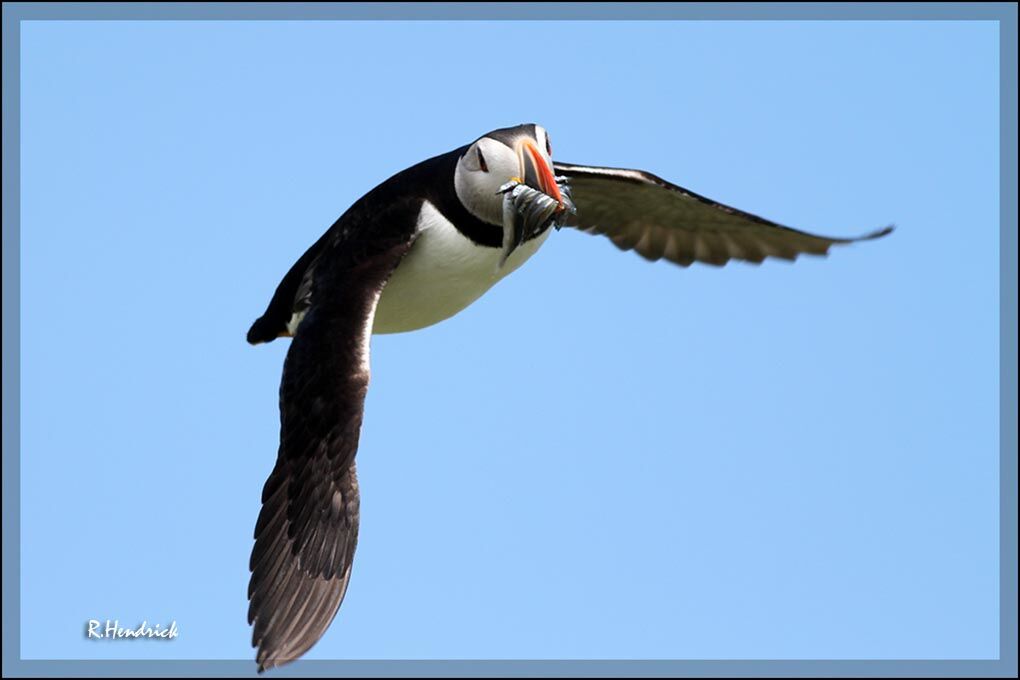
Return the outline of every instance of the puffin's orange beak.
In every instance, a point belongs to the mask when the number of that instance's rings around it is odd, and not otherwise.
[[[523,144],[522,153],[523,175],[524,183],[529,186],[542,192],[557,201],[559,211],[565,208],[561,192],[551,168],[533,142],[526,140]]]

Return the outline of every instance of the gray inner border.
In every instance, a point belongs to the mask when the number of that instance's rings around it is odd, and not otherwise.
[[[272,671],[278,677],[476,677],[554,676],[559,677],[683,676],[840,677],[1017,677],[1017,191],[1017,5],[1013,3],[719,3],[488,3],[4,3],[2,9],[3,281],[2,390],[3,493],[2,668],[4,677],[93,677],[254,676],[253,661],[75,661],[21,660],[20,650],[20,22],[24,20],[468,20],[530,19],[538,20],[995,20],[1000,26],[1000,656],[996,661],[905,660],[873,661],[722,660],[532,661],[497,660],[305,661]]]

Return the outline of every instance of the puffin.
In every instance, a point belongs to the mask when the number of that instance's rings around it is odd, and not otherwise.
[[[263,488],[250,561],[249,619],[259,672],[297,659],[318,641],[336,616],[349,584],[358,536],[360,495],[355,461],[370,373],[369,351],[371,334],[407,332],[430,326],[457,314],[532,257],[553,232],[565,227],[607,237],[620,250],[631,250],[650,261],[663,259],[685,267],[697,262],[721,267],[732,259],[757,264],[768,258],[794,261],[801,254],[825,256],[832,246],[879,238],[893,231],[891,226],[856,237],[825,237],[790,228],[712,200],[645,171],[553,162],[550,136],[540,124],[526,124],[490,131],[466,145],[423,161],[390,177],[352,204],[295,263],[281,280],[264,313],[250,327],[246,340],[253,345],[292,337],[284,362],[279,392],[280,432],[277,460]]]

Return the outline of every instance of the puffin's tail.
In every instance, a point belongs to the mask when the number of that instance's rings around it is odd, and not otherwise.
[[[280,336],[279,330],[273,320],[269,320],[265,315],[256,320],[247,332],[246,339],[249,344],[254,345],[270,342]]]

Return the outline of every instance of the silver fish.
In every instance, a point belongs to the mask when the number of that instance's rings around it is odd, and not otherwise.
[[[565,178],[556,178],[563,200],[563,204],[544,193],[517,181],[512,181],[501,186],[498,192],[503,194],[503,249],[499,264],[501,268],[509,256],[519,245],[527,239],[537,235],[549,227],[551,221],[558,229],[567,216],[576,212]]]

